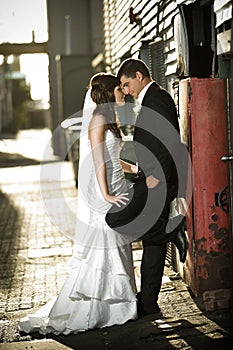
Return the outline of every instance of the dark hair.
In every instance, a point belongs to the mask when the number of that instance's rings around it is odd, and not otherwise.
[[[115,76],[111,74],[105,73],[98,73],[92,77],[90,81],[91,93],[91,97],[93,101],[97,104],[97,106],[92,114],[95,115],[100,114],[104,116],[109,130],[115,133],[116,136],[121,138],[121,134],[117,119],[115,108],[115,101],[114,88],[121,85],[120,79]]]
[[[150,74],[149,69],[145,63],[141,60],[139,59],[135,59],[129,58],[122,62],[122,63],[119,68],[117,75],[117,76],[119,79],[124,75],[129,78],[135,78],[136,76],[136,72],[141,72],[144,77],[150,77]]]

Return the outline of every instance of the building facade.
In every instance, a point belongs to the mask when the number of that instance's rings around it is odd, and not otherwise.
[[[187,214],[187,232],[189,240],[189,250],[186,262],[182,267],[178,262],[173,248],[169,246],[169,258],[175,269],[179,271],[195,295],[202,297],[207,310],[229,307],[232,297],[232,162],[232,110],[233,101],[232,76],[233,72],[232,17],[232,2],[228,0],[138,0],[103,0],[104,28],[104,40],[105,46],[104,57],[107,71],[115,72],[122,61],[129,57],[142,59],[149,67],[153,79],[170,92],[176,103],[180,125],[182,142],[188,147],[192,169],[189,180],[193,189],[192,197]]]

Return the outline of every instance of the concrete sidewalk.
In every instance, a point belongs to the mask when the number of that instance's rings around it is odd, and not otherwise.
[[[163,316],[159,320],[152,315],[123,325],[90,331],[76,335],[44,337],[37,334],[31,335],[19,334],[17,327],[18,320],[27,314],[33,312],[58,293],[67,275],[66,265],[72,253],[72,241],[59,231],[73,232],[74,226],[73,215],[75,215],[77,195],[72,166],[69,161],[62,162],[51,154],[44,165],[40,166],[41,151],[49,141],[49,130],[29,130],[23,132],[15,139],[4,139],[0,140],[0,259],[0,349],[7,350],[36,349],[40,350],[67,349],[93,350],[112,349],[132,349],[137,350],[152,349],[199,349],[230,349],[232,345],[233,318],[231,312],[227,310],[208,314],[203,311],[199,299],[193,298],[184,282],[176,276],[174,271],[166,265],[159,301]],[[140,273],[141,245],[134,243],[133,250],[136,279],[138,287],[140,283]],[[65,216],[69,224],[63,227],[60,219]]]

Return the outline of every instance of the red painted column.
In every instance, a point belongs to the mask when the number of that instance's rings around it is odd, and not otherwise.
[[[205,79],[191,78],[183,82],[188,90],[187,113],[187,127],[189,150],[191,155],[193,172],[193,195],[192,202],[190,206],[190,216],[187,222],[187,229],[191,245],[187,262],[184,267],[184,276],[186,271],[191,287],[196,295],[202,296],[208,291],[229,290],[231,285],[231,250],[228,213],[224,212],[218,204],[218,198],[219,194],[228,184],[228,178],[227,165],[221,161],[221,157],[227,153],[227,135],[226,118],[225,95],[225,87],[224,80],[218,79]],[[191,268],[192,273],[187,272],[187,268]]]

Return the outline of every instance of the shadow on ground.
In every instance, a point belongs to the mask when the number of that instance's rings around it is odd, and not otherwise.
[[[74,350],[104,350],[107,348],[113,348],[116,350],[140,350],[144,349],[157,350],[183,349],[204,350],[218,350],[222,348],[225,350],[232,349],[233,336],[223,332],[221,328],[217,337],[212,337],[210,332],[203,333],[200,329],[206,326],[203,322],[190,322],[185,319],[176,320],[163,318],[157,320],[151,315],[135,321],[130,321],[123,325],[108,327],[100,329],[87,331],[79,334],[61,335],[56,336],[54,335],[47,336],[48,339],[52,339]],[[43,339],[41,335],[34,333],[34,339]]]
[[[37,165],[40,164],[40,161],[34,159],[28,158],[16,153],[6,153],[0,152],[0,168],[12,167],[19,166]]]
[[[0,219],[1,217],[0,224],[0,289],[4,296],[1,301],[1,304],[4,305],[7,311],[10,306],[8,300],[9,293],[11,289],[14,282],[14,277],[18,263],[17,257],[18,253],[17,245],[19,241],[20,237],[19,210],[13,204],[9,197],[4,193],[0,189]],[[0,320],[4,319],[6,315],[0,315]],[[17,273],[20,274],[19,267]]]

